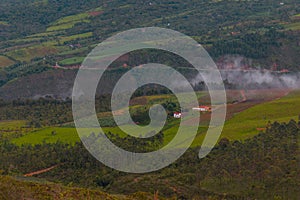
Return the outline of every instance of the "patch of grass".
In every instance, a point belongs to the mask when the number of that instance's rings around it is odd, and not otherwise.
[[[43,38],[39,37],[27,37],[29,38],[25,38],[12,40],[11,41],[15,43],[22,43],[20,44],[25,43],[29,43],[38,42]]]
[[[125,5],[119,6],[119,9],[126,9],[132,7],[130,4]]]
[[[30,128],[26,126],[26,121],[18,120],[12,120],[10,121],[0,121],[0,133],[1,137],[9,140],[14,138],[21,137],[35,130],[34,128]]]
[[[64,30],[72,28],[75,24],[81,22],[88,23],[91,21],[87,19],[91,16],[87,13],[80,13],[80,14],[68,16],[60,19],[55,22],[49,27],[48,27],[46,31],[49,32],[57,31],[62,30]]]
[[[93,34],[92,32],[88,32],[86,33],[85,33],[74,35],[69,36],[65,37],[61,37],[60,40],[60,42],[65,42],[74,40],[79,39],[88,38],[94,35]]]
[[[0,25],[8,26],[9,25],[8,22],[4,21],[0,21]]]
[[[35,38],[38,37],[36,38],[47,37],[52,36],[60,33],[58,32],[42,32],[44,33],[39,33],[27,36],[27,38]]]
[[[23,48],[8,52],[6,55],[12,57],[17,60],[22,61],[28,62],[32,59],[36,57],[41,57],[47,55],[54,54],[58,52],[57,48],[56,48],[53,46],[51,46],[43,44],[44,45],[38,45],[30,47]]]
[[[300,18],[300,13],[298,14],[297,14],[291,17],[294,18]]]
[[[3,67],[9,66],[14,64],[15,62],[11,60],[7,57],[5,56],[1,56],[0,54],[0,68]]]
[[[59,64],[64,65],[73,65],[82,63],[85,58],[86,57],[71,57],[73,58],[68,58],[63,60],[59,62]]]
[[[285,25],[284,24],[285,29],[290,30],[297,31],[295,30],[300,30],[300,22],[296,22],[292,23],[289,24]]]
[[[48,143],[55,143],[58,141],[65,143],[75,144],[75,143],[80,141],[76,128],[72,127],[48,127],[40,130],[36,130],[22,137],[16,138],[11,141],[17,145],[30,144],[34,145],[37,144],[42,144],[43,142]],[[177,128],[180,121],[176,119],[176,121],[170,123],[163,131],[165,134],[165,144],[168,144],[177,132]],[[122,131],[119,127],[103,127],[102,129],[106,134],[111,133],[115,135],[119,135],[121,138],[128,135]],[[135,127],[127,125],[122,126],[133,133],[135,131]],[[97,134],[100,130],[96,129],[83,129],[88,130],[88,134],[93,133]],[[203,131],[206,128],[200,127],[199,130]]]
[[[34,145],[38,144],[42,144],[43,142],[50,143],[54,143],[58,141],[66,143],[74,144],[80,140],[78,136],[75,128],[66,128],[50,127],[52,128],[47,128],[36,131],[19,138],[14,139],[11,141],[17,145],[27,144],[31,144]]]
[[[256,128],[263,128],[267,127],[269,121],[272,122],[287,122],[292,119],[297,120],[300,114],[300,92],[292,92],[287,96],[280,99],[265,103],[255,106],[235,115],[232,119],[228,120],[225,124],[222,135],[221,137],[225,137],[231,140],[243,140],[247,138],[251,137],[259,132]]]
[[[79,21],[87,18],[90,16],[86,13],[79,13],[81,14],[72,15],[59,19],[52,24],[52,25],[56,25],[65,24],[70,22]]]
[[[0,121],[0,130],[3,129],[7,130],[10,129],[18,129],[23,127],[26,126],[26,121],[20,120],[13,120],[11,121]]]
[[[80,21],[76,21],[70,22],[63,24],[52,26],[48,27],[46,31],[49,32],[60,31],[62,30],[71,29],[75,24],[80,22],[84,23],[88,23],[91,21],[89,20],[82,20]]]
[[[197,147],[201,145],[204,139],[205,135],[205,134],[207,131],[208,127],[204,126],[199,126],[197,135],[196,136],[192,144],[191,143],[191,147]],[[163,131],[164,135],[164,145],[167,145],[174,137],[177,134],[178,130],[178,126],[174,126],[168,129]]]
[[[76,128],[68,127],[49,127],[47,128],[46,128],[34,131],[22,137],[16,138],[11,140],[13,143],[20,146],[24,144],[29,144],[33,145],[45,143],[55,143],[58,141],[65,143],[74,144],[77,142],[81,142],[77,132]],[[126,135],[120,128],[116,127],[107,127],[109,128],[105,128],[101,129],[106,133],[110,132],[114,134],[116,134],[122,137],[126,136]],[[98,129],[94,128],[96,129],[87,129],[90,133],[94,132],[96,134],[98,133]]]
[[[54,26],[48,27],[46,31],[48,32],[52,32],[56,31],[69,29],[73,27],[75,24],[76,23],[66,23],[68,24],[63,24]]]

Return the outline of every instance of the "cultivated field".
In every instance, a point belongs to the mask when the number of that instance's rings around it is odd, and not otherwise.
[[[14,61],[11,60],[5,56],[1,56],[0,54],[0,68],[12,65],[14,64]]]
[[[287,122],[291,119],[297,120],[299,116],[300,104],[300,92],[294,91],[285,96],[288,91],[276,90],[270,90],[267,94],[265,90],[254,90],[250,91],[246,91],[247,101],[228,105],[228,113],[226,122],[221,137],[225,137],[231,140],[242,140],[251,137],[267,127],[269,122]],[[13,140],[13,142],[19,145],[26,144],[39,144],[44,142],[49,143],[54,143],[59,141],[73,144],[79,140],[75,127],[50,127],[35,131]],[[163,130],[165,137],[165,144],[171,141],[177,131],[180,120],[170,118]],[[201,122],[198,131],[199,133],[192,146],[199,146],[202,142],[208,127],[208,120],[210,117],[208,113],[201,115]],[[154,103],[163,102],[171,98],[167,95],[162,95],[158,96],[153,96],[145,98],[138,98],[134,103],[140,103],[141,101]],[[127,135],[117,127],[106,127],[102,129],[106,133],[111,133],[120,135],[122,137]],[[230,98],[240,100],[242,99],[239,92],[235,91],[228,91],[228,94],[231,94]],[[200,100],[207,98],[205,93],[199,93]],[[107,113],[100,114],[99,112],[98,117],[108,117]],[[194,119],[189,119],[183,124],[188,125],[188,121]]]

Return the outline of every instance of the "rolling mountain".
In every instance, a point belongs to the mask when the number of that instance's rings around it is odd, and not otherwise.
[[[251,67],[269,69],[295,71],[299,70],[300,34],[300,12],[297,0],[277,1],[215,1],[211,0],[199,1],[184,1],[180,0],[170,1],[141,1],[129,0],[123,1],[117,0],[109,1],[85,0],[75,1],[67,0],[63,1],[51,0],[2,0],[0,6],[0,98],[32,98],[49,94],[56,96],[65,97],[70,90],[73,75],[80,64],[90,51],[99,43],[115,33],[133,28],[155,26],[173,29],[186,34],[192,37],[205,47],[216,62],[226,55],[239,55],[251,60]],[[121,67],[124,63],[130,66],[136,66],[141,64],[143,53],[139,56],[131,54],[128,59],[115,63],[115,67]],[[57,64],[74,72],[61,72],[67,69],[52,69]],[[37,83],[48,86],[44,92],[37,88]],[[162,64],[170,64],[166,60],[161,59]],[[70,74],[61,80],[61,74]],[[151,57],[160,57],[156,54]]]

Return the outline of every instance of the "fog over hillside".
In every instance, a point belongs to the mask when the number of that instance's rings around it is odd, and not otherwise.
[[[285,70],[278,71],[275,69],[266,70],[258,66],[253,65],[252,60],[242,56],[234,55],[227,55],[217,62],[217,64],[219,69],[223,80],[228,83],[238,88],[258,88],[281,88],[300,89],[300,72],[292,72]],[[198,74],[191,82],[195,85],[203,81],[202,75],[210,77],[210,72],[203,72],[203,74]],[[214,81],[209,78],[212,82]]]

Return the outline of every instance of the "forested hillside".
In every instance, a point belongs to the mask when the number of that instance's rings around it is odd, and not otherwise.
[[[210,197],[214,199],[242,199],[246,198],[257,199],[297,199],[299,195],[299,178],[300,173],[299,160],[300,122],[291,121],[286,124],[273,123],[265,132],[243,142],[236,141],[231,142],[224,138],[220,141],[218,145],[209,156],[200,161],[197,157],[198,149],[191,149],[184,156],[167,168],[150,174],[140,175],[121,173],[106,167],[92,157],[80,142],[73,146],[62,143],[45,144],[34,146],[17,146],[5,141],[0,144],[0,168],[3,175],[20,175],[53,166],[57,166],[54,170],[35,176],[45,179],[70,185],[94,188],[100,188],[111,193],[131,194],[139,191],[152,192],[158,191],[164,197],[176,197],[180,199],[186,199]],[[111,140],[127,149],[136,149],[136,146],[142,147],[146,145],[136,145],[139,140],[133,141],[113,136]],[[158,141],[158,137],[153,140]]]
[[[140,192],[134,194],[128,195],[110,195],[106,193],[102,192],[98,190],[92,190],[88,189],[62,186],[61,184],[56,184],[48,182],[35,179],[29,180],[25,180],[23,177],[13,178],[6,176],[0,176],[0,198],[3,200],[31,199],[37,200],[54,199],[60,200],[71,199],[82,199],[105,200],[152,200],[154,195],[152,194]],[[165,198],[159,198],[163,200]]]
[[[293,71],[299,70],[299,33],[300,13],[297,0],[288,0],[283,3],[279,1],[214,1],[210,0],[202,1],[184,1],[180,0],[172,1],[135,1],[131,0],[121,1],[117,0],[111,1],[81,0],[76,2],[71,0],[61,1],[51,0],[45,1],[39,0],[11,1],[5,0],[0,3],[0,86],[8,84],[6,88],[1,88],[2,92],[14,91],[16,87],[13,82],[24,76],[35,79],[32,74],[39,74],[50,69],[57,63],[61,66],[73,69],[79,66],[83,60],[95,45],[112,35],[118,32],[134,28],[153,26],[168,28],[187,34],[195,39],[207,49],[216,62],[222,60],[224,55],[239,55],[251,60],[251,67],[280,70],[285,69]],[[147,54],[143,53],[138,56],[130,55],[128,59],[124,59],[117,63],[115,67],[121,67],[124,63],[130,66],[135,66],[148,59]],[[54,77],[59,76],[61,69],[56,69]],[[52,80],[51,73],[48,78],[43,75],[45,80]],[[159,57],[159,53],[148,57]],[[169,64],[164,58],[162,64]],[[32,88],[31,90],[38,94],[38,90]],[[23,84],[26,79],[19,79]]]
[[[300,192],[300,102],[300,4],[299,0],[144,0],[0,0],[0,199],[85,199],[188,200],[192,199],[219,200],[256,199],[299,200]],[[127,124],[117,125],[111,111],[111,93],[118,80],[131,69],[141,67],[148,63],[160,63],[172,67],[184,76],[192,84],[200,108],[209,108],[200,112],[201,118],[196,136],[190,147],[182,157],[164,169],[146,174],[130,174],[111,169],[94,158],[87,150],[77,132],[72,113],[72,94],[75,77],[86,56],[100,43],[111,36],[126,30],[143,27],[161,27],[181,32],[193,38],[207,50],[219,69],[226,89],[227,103],[212,105],[207,86],[198,72],[185,60],[179,56],[162,50],[144,49],[133,51],[121,56],[110,65],[99,82],[95,97],[95,111],[102,130],[93,131],[83,139],[96,141],[98,137],[107,136],[111,142],[128,151],[142,153],[155,151],[170,143],[181,125],[189,127],[199,118],[193,112],[199,111],[193,107],[182,110],[178,100],[169,89],[161,85],[149,84],[139,88],[132,94],[129,104],[130,116],[136,124],[143,127],[150,123],[149,109],[154,105],[162,105],[166,112],[167,118],[163,128],[151,138],[135,138],[122,130]],[[208,156],[202,159],[198,158],[199,149],[206,136],[214,111],[222,110],[225,106],[227,112],[224,128],[217,144]],[[121,118],[126,112],[126,107],[113,112]],[[174,80],[174,84],[181,86],[180,81]],[[192,117],[184,114],[191,111]]]

